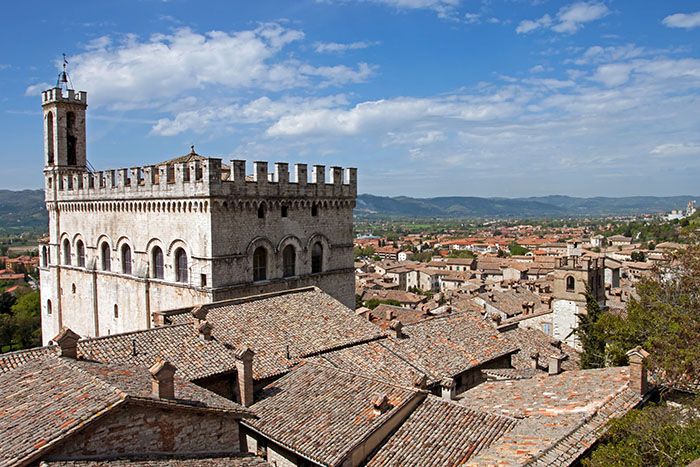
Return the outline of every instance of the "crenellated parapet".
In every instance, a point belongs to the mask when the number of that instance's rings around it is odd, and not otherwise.
[[[42,105],[50,104],[55,102],[70,103],[74,104],[87,105],[87,92],[83,91],[76,92],[69,88],[64,95],[62,88],[52,88],[42,92]]]
[[[116,169],[95,172],[77,171],[71,173],[46,171],[46,181],[47,190],[47,201],[66,201],[198,197],[279,198],[355,198],[357,193],[357,169],[351,168],[331,167],[327,175],[324,165],[314,165],[309,178],[307,164],[295,164],[293,182],[290,178],[288,163],[276,162],[274,172],[268,173],[268,162],[255,161],[253,174],[246,174],[246,161],[238,160],[231,161],[230,172],[222,168],[221,159],[209,158],[189,162]]]

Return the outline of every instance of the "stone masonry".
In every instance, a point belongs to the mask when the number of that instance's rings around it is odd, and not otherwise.
[[[87,106],[87,93],[55,88],[42,93],[44,114],[46,203],[49,214],[49,240],[41,248],[42,331],[45,343],[63,327],[69,327],[84,336],[96,336],[149,328],[156,311],[306,286],[318,286],[348,307],[354,308],[352,218],[357,186],[356,169],[335,167],[313,166],[310,176],[306,164],[296,164],[292,181],[287,163],[275,163],[274,172],[268,174],[268,162],[253,162],[253,174],[246,174],[246,161],[234,160],[226,167],[219,159],[202,157],[194,153],[156,165],[101,171],[90,171],[86,157],[85,113]]]

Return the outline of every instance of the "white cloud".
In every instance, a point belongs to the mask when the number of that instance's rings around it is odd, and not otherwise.
[[[283,48],[304,38],[304,32],[269,23],[261,25],[257,29],[235,32],[212,31],[201,35],[188,28],[179,29],[171,34],[156,34],[144,40],[134,35],[127,35],[116,44],[106,36],[92,43],[94,48],[70,58],[72,79],[78,89],[90,89],[93,104],[124,108],[146,108],[169,102],[185,93],[206,89],[258,89],[276,91],[312,85],[322,87],[365,81],[376,68],[363,63],[354,68],[344,65],[319,67],[281,56]]]
[[[358,41],[358,42],[347,43],[325,42],[318,42],[314,43],[314,49],[319,53],[340,53],[344,52],[348,50],[355,50],[367,48],[379,44],[379,42]]]
[[[662,144],[655,147],[650,151],[650,154],[661,157],[666,156],[700,155],[700,144],[692,143],[665,143],[667,144]]]
[[[536,65],[531,68],[530,67],[530,72],[533,73],[539,73],[545,71],[545,68],[541,65]]]
[[[665,26],[671,27],[691,29],[700,26],[700,11],[686,14],[681,13],[670,15],[664,18],[662,22]]]
[[[480,23],[480,19],[481,15],[480,14],[470,13],[465,13],[464,18],[465,16],[465,22],[468,24],[476,24]]]
[[[28,86],[25,91],[25,96],[34,96],[39,95],[43,91],[54,87],[56,85],[45,82],[40,83]]]
[[[617,63],[615,64],[608,64],[599,66],[592,77],[593,80],[600,82],[609,87],[617,86],[626,83],[629,79],[630,73],[634,67],[629,64]]]
[[[578,65],[615,61],[626,60],[650,54],[651,52],[642,47],[639,47],[632,44],[628,44],[623,46],[611,46],[607,47],[593,46],[587,49],[582,56],[576,59],[571,61]]]
[[[530,20],[524,20],[520,22],[515,31],[520,34],[523,33],[528,33],[537,29],[549,27],[551,25],[552,21],[551,17],[547,14],[539,19],[534,21]]]
[[[457,7],[461,2],[461,0],[362,0],[368,2],[382,4],[396,8],[398,10],[406,10],[425,9],[435,11],[439,17],[454,19]],[[315,0],[320,3],[330,3],[334,0]],[[343,2],[348,0],[336,0],[334,1]]]
[[[528,33],[540,28],[550,28],[555,32],[572,34],[580,29],[584,23],[596,20],[608,15],[610,11],[605,4],[597,2],[579,2],[560,8],[554,20],[547,14],[536,20],[522,20],[516,29],[517,34]]]
[[[574,33],[585,23],[599,19],[609,14],[609,9],[605,4],[594,2],[580,2],[561,8],[558,13],[557,18],[560,22],[551,28],[557,32]]]

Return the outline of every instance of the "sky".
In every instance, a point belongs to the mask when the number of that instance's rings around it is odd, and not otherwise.
[[[698,195],[700,174],[700,4],[696,1],[398,0],[297,0],[291,1],[94,0],[63,3],[43,1],[7,3],[3,8],[4,26],[0,31],[0,122],[4,144],[0,154],[0,189],[43,188],[43,138],[40,91],[55,86],[65,52],[74,89],[88,91],[87,137],[88,159],[97,170],[152,164],[188,153],[191,144],[203,156],[249,160],[278,161],[358,168],[358,192],[378,195],[422,197],[447,196],[519,197],[555,194],[575,196]]]

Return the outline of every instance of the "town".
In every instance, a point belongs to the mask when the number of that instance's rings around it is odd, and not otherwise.
[[[147,2],[88,3],[79,7],[8,4],[4,42],[10,46],[0,68],[5,92],[0,120],[5,131],[0,198],[0,466],[57,467],[438,467],[569,466],[700,467],[700,244],[698,111],[700,10],[690,1],[640,5],[626,0],[584,0],[567,2],[428,0],[205,2]]]

